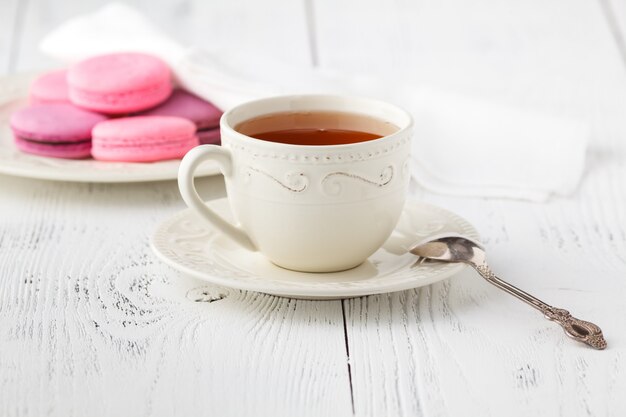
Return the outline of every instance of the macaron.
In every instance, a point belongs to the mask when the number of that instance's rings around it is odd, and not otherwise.
[[[201,144],[215,144],[219,145],[221,142],[220,128],[216,126],[216,128],[197,131],[196,134]]]
[[[113,119],[102,122],[96,125],[92,132],[93,139],[92,156],[96,159],[106,161],[148,162],[171,159],[180,159],[188,151],[199,144],[198,138],[195,134],[196,127],[192,122],[184,118],[169,116],[137,116]]]
[[[66,77],[67,77],[67,70],[63,69],[46,73],[35,79],[31,85],[29,93],[30,101],[33,104],[60,103],[69,103],[68,88]]]
[[[191,93],[181,89],[176,89],[166,101],[159,105],[142,113],[144,115],[174,116],[185,118],[193,122],[196,126],[197,130],[197,135],[203,145],[209,143],[215,144],[220,142],[219,121],[223,112],[213,104]]]
[[[168,65],[158,58],[150,55],[139,53],[112,53],[114,54],[99,55],[82,61],[72,66],[69,70],[67,76],[70,101],[76,105],[90,110],[108,114],[123,114],[141,111],[155,106],[166,100],[172,92],[171,74]]]
[[[49,104],[37,104],[14,112],[11,117],[10,125],[14,135],[16,147],[24,152],[43,156],[73,159],[88,158],[91,152],[91,131],[95,125],[106,120],[106,116],[82,109],[67,103],[53,103]]]

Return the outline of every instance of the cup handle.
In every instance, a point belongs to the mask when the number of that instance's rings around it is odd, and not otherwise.
[[[232,175],[232,161],[231,154],[229,150],[220,146],[214,145],[202,145],[194,148],[187,153],[182,160],[179,168],[178,177],[178,184],[180,192],[185,203],[204,219],[240,245],[249,250],[253,251],[257,250],[247,234],[240,228],[225,220],[208,207],[199,195],[195,187],[194,180],[194,175],[197,168],[200,164],[206,161],[215,161],[218,165],[221,172],[226,178]]]

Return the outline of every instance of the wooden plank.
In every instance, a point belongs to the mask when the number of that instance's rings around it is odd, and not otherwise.
[[[425,289],[344,301],[356,414],[366,416],[389,415],[475,415],[552,416],[620,414],[626,407],[626,399],[620,394],[626,387],[623,358],[625,353],[620,320],[626,313],[620,294],[626,290],[626,217],[626,148],[622,139],[626,134],[626,78],[621,59],[599,4],[582,1],[530,2],[464,1],[423,1],[390,5],[383,1],[339,3],[321,0],[314,4],[320,67],[370,74],[401,83],[434,85],[447,90],[589,121],[593,130],[586,175],[576,195],[544,204],[441,196],[413,187],[415,197],[452,209],[472,221],[484,237],[494,269],[504,277],[548,301],[601,324],[609,339],[610,349],[602,353],[591,351],[566,339],[560,329],[524,305],[488,285],[469,272]]]
[[[18,0],[8,0],[0,2],[0,76],[11,71],[11,62],[14,55],[14,50],[13,45],[15,37],[17,22],[19,22],[18,7]]]
[[[244,55],[253,55],[260,52],[268,57],[298,64],[308,64],[310,60],[303,3],[284,0],[276,0],[261,3],[247,0],[224,2],[186,1],[156,2],[147,0],[126,1],[137,8],[167,33],[185,45],[209,48],[221,48],[240,51]],[[47,33],[70,17],[95,11],[104,4],[99,0],[76,0],[64,1],[61,8],[55,0],[32,0],[27,3],[28,11],[24,24],[23,34],[20,44],[20,57],[17,68],[23,71],[53,67],[59,64],[41,54],[38,49],[39,42]]]
[[[158,223],[184,207],[175,182],[127,185],[94,185],[22,180],[2,177],[0,191],[0,354],[0,416],[133,415],[168,416],[179,415],[261,415],[288,416],[351,415],[351,406],[340,301],[322,302],[283,299],[265,295],[217,288],[178,274],[157,260],[148,248],[148,238]],[[223,183],[220,177],[200,180],[203,195],[224,195]]]
[[[608,25],[611,30],[616,47],[619,51],[625,67],[626,67],[626,2],[615,0],[599,0],[601,8],[602,8]]]

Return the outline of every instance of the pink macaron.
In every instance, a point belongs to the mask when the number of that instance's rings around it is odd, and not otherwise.
[[[29,94],[31,103],[34,104],[59,103],[69,103],[68,88],[66,77],[67,77],[67,70],[58,70],[50,72],[44,74],[35,79],[31,85]]]
[[[223,112],[213,104],[193,94],[181,89],[176,89],[168,99],[158,106],[141,113],[145,115],[175,116],[185,118],[193,122],[196,126],[197,130],[196,134],[202,144],[220,144],[220,133],[219,126],[220,118]]]
[[[142,111],[160,104],[168,98],[172,91],[172,85],[169,67],[160,59],[150,55],[138,53],[112,53],[114,54],[101,55],[90,58],[73,65],[68,72],[67,79],[69,86],[69,96],[71,101],[78,106],[91,110],[109,114],[122,114]]]
[[[96,159],[106,161],[148,162],[171,159],[180,159],[188,151],[199,144],[198,138],[195,134],[195,125],[190,121],[183,118],[167,116],[136,116],[107,120],[96,125],[92,132],[93,139],[92,156]]]
[[[106,116],[85,110],[68,103],[53,103],[35,105],[17,111],[12,114],[10,122],[14,135],[16,146],[24,152],[51,157],[75,159],[90,157],[91,152],[91,130],[97,123],[107,120]]]

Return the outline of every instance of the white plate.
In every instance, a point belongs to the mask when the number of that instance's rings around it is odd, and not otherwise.
[[[26,105],[29,86],[36,74],[19,74],[0,78],[0,173],[23,177],[42,179],[81,182],[101,182],[105,183],[140,182],[176,179],[180,160],[173,160],[148,163],[104,162],[90,159],[82,160],[75,160],[41,157],[20,152],[14,145],[13,138],[9,123],[11,113],[17,109]],[[204,176],[213,175],[219,172],[217,166],[208,163],[198,168],[197,176]]]
[[[444,279],[462,270],[465,266],[460,264],[420,263],[415,256],[407,253],[407,249],[414,243],[434,234],[454,232],[478,239],[477,231],[464,219],[446,210],[427,204],[408,201],[394,233],[384,245],[363,264],[351,270],[332,273],[304,273],[287,270],[274,265],[258,253],[244,250],[188,209],[177,214],[160,225],[151,239],[151,248],[166,263],[178,270],[217,285],[287,297],[313,299],[331,299],[353,297],[404,290],[424,286]],[[206,203],[227,218],[232,219],[226,198]]]

